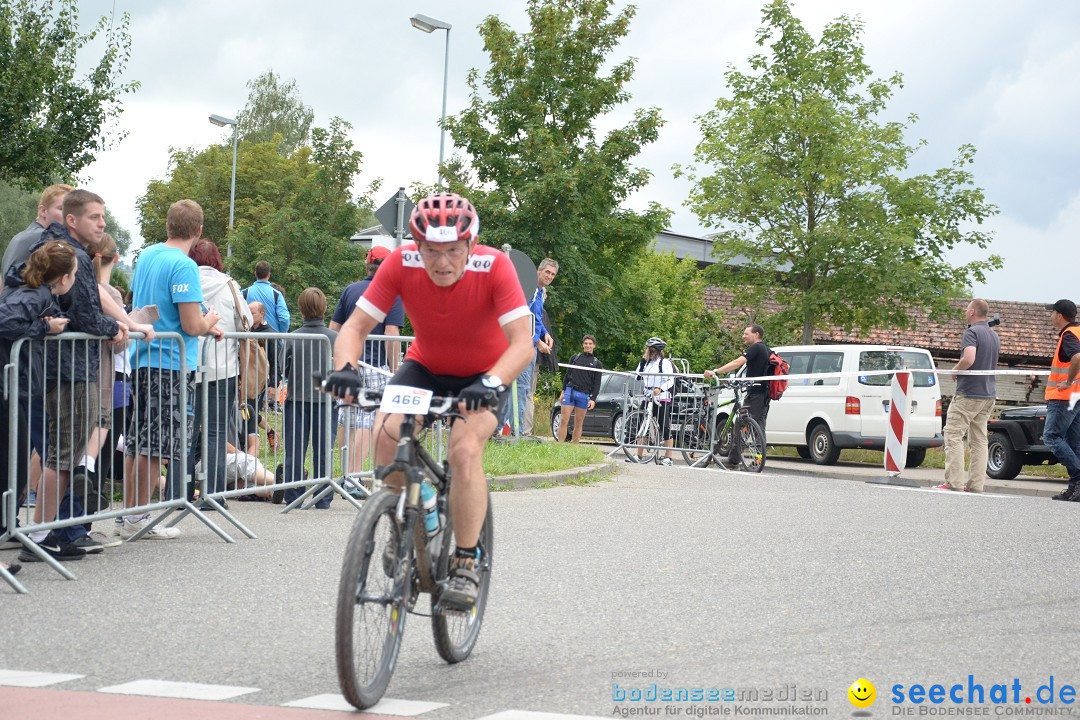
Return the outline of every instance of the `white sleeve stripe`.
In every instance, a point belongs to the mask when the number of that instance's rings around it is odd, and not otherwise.
[[[362,310],[380,323],[384,321],[387,315],[388,314],[379,309],[363,296],[361,296],[356,303],[356,307]]]
[[[517,319],[531,314],[531,310],[527,306],[523,305],[508,312],[499,317],[498,320],[500,326],[504,326]]]

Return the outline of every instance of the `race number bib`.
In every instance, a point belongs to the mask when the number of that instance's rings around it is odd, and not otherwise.
[[[381,403],[379,409],[382,413],[393,414],[404,414],[421,415],[427,413],[430,406],[433,395],[432,391],[401,385],[387,385],[384,389]]]

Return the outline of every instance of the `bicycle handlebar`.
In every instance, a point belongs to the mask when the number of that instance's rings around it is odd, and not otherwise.
[[[381,406],[384,388],[372,389],[361,387],[352,402],[348,402],[335,396],[326,386],[329,376],[325,376],[319,373],[314,373],[313,377],[323,392],[335,398],[337,407],[353,407],[367,411],[377,410]],[[437,416],[452,414],[457,414],[455,410],[460,400],[457,396],[432,396],[426,415]],[[494,410],[498,407],[498,396],[482,404],[482,408]]]

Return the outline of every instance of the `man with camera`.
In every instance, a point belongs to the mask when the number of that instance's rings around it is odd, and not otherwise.
[[[944,433],[946,461],[945,483],[935,487],[941,490],[983,492],[986,475],[988,442],[987,423],[996,401],[996,378],[992,375],[961,375],[957,376],[955,395],[949,407]],[[968,325],[961,340],[961,357],[953,369],[958,371],[971,370],[994,370],[998,363],[1000,339],[987,322],[988,304],[984,299],[973,299],[964,310]],[[966,482],[964,478],[965,437],[970,459]]]

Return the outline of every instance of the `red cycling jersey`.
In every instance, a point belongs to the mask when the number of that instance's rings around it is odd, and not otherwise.
[[[510,345],[501,327],[530,313],[513,265],[503,252],[479,244],[473,248],[462,277],[450,287],[439,287],[431,281],[415,243],[394,250],[381,264],[371,284],[357,303],[357,308],[381,322],[389,311],[395,298],[400,296],[416,337],[405,357],[418,362],[433,374],[464,377],[489,371]]]

